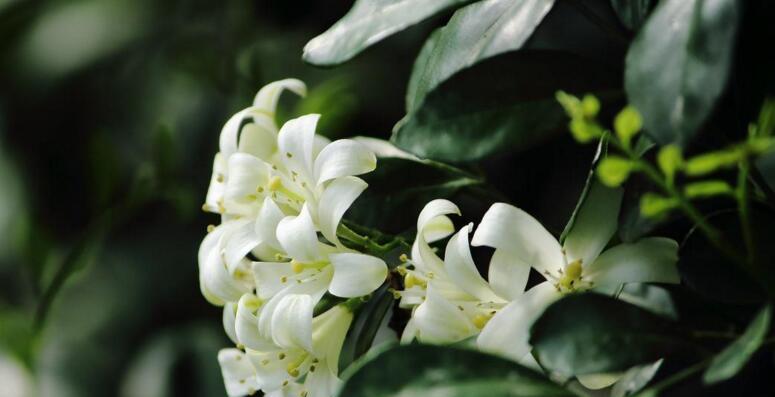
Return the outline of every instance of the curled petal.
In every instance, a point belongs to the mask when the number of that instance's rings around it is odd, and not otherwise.
[[[220,365],[227,393],[229,397],[235,397],[253,394],[259,389],[258,383],[252,365],[243,352],[238,349],[232,348],[220,350],[218,354],[218,361]]]
[[[324,147],[315,160],[314,167],[315,173],[314,177],[318,185],[335,178],[358,175],[373,171],[376,167],[376,157],[374,153],[365,146],[355,141],[347,139],[342,139],[333,142]]]
[[[420,341],[430,343],[453,343],[477,334],[478,330],[470,320],[453,304],[433,289],[432,280],[428,285],[426,297],[425,301],[416,308],[412,317],[415,325],[418,331],[417,337]]]
[[[503,300],[496,295],[485,280],[480,275],[474,263],[469,247],[468,236],[473,225],[469,224],[456,233],[450,240],[447,245],[445,253],[445,268],[449,276],[455,284],[469,294],[475,297],[481,301],[502,302]]]
[[[199,267],[200,288],[203,294],[208,301],[216,305],[222,305],[226,302],[232,301],[235,302],[245,293],[250,291],[250,285],[235,278],[233,274],[229,272],[223,258],[222,237],[228,232],[230,227],[233,227],[233,223],[228,222],[218,226],[204,237],[198,253]]]
[[[283,219],[279,222],[276,232],[278,241],[288,255],[295,260],[301,262],[313,262],[319,258],[319,251],[317,234],[307,204],[304,204],[299,215],[294,217],[290,216]]]
[[[523,262],[531,265],[541,272],[545,271],[556,272],[564,267],[565,261],[560,245],[554,237],[534,218],[519,208],[503,203],[494,203],[485,214],[472,239],[472,246],[488,246],[508,252]]]
[[[365,190],[368,185],[361,179],[354,177],[342,177],[334,180],[327,186],[320,199],[318,207],[318,222],[321,232],[326,239],[337,246],[342,246],[337,236],[337,229],[344,214],[361,193]]]
[[[270,83],[261,88],[254,98],[253,105],[254,107],[269,113],[274,114],[280,96],[284,90],[290,91],[302,97],[306,96],[307,88],[305,84],[300,80],[292,78],[288,78]]]
[[[388,271],[386,263],[382,260],[373,256],[357,253],[339,253],[329,255],[329,259],[334,268],[334,272],[329,291],[334,295],[348,298],[366,295],[374,291],[385,281]]]
[[[227,166],[227,162],[221,153],[216,153],[213,163],[213,170],[210,183],[203,208],[206,211],[220,214],[226,188]]]
[[[315,131],[320,115],[316,114],[311,114],[287,121],[281,128],[278,137],[279,155],[290,171],[295,172],[308,183],[313,183],[313,160],[315,141]]]
[[[312,353],[312,328],[313,308],[314,304],[311,297],[307,295],[295,294],[291,294],[282,298],[278,304],[272,316],[272,338],[277,345],[284,348],[301,348]]]
[[[425,271],[429,271],[439,274],[444,274],[443,262],[435,253],[428,244],[432,241],[442,238],[454,232],[454,228],[452,223],[446,215],[453,214],[461,215],[457,205],[447,200],[439,199],[428,202],[418,216],[417,229],[417,236],[412,248],[412,257],[415,263]]]
[[[236,320],[237,304],[233,302],[226,302],[223,308],[223,312],[222,319],[224,329],[226,333],[229,338],[235,345],[239,343],[236,333],[235,326]]]
[[[530,266],[504,250],[496,249],[491,259],[488,275],[489,283],[495,293],[500,297],[508,301],[513,301],[523,294],[529,278],[530,270]]]
[[[248,219],[238,219],[230,222],[233,225],[224,234],[222,241],[224,245],[224,258],[230,274],[234,274],[239,267],[244,264],[246,255],[259,244],[259,240],[255,233],[254,223]]]
[[[276,233],[277,227],[280,222],[285,216],[283,212],[271,198],[266,197],[257,216],[255,224],[255,234],[260,242],[269,246],[276,250],[281,250],[282,246],[278,240]]]
[[[238,147],[240,152],[246,153],[268,162],[277,149],[277,128],[272,117],[262,114],[253,112],[253,122],[243,126],[239,139]]]
[[[560,294],[550,282],[544,282],[527,291],[520,297],[510,303],[502,309],[486,324],[477,340],[477,344],[481,350],[502,355],[517,361],[522,361],[530,351],[529,338],[529,330],[533,323],[551,303],[560,298]]]
[[[263,161],[253,155],[242,153],[236,153],[229,157],[228,163],[229,175],[226,182],[225,199],[231,201],[241,204],[248,204],[254,202],[258,196],[257,188],[263,188],[267,185],[269,178],[269,166]]]
[[[634,243],[621,244],[605,251],[590,265],[585,269],[584,274],[588,280],[594,282],[594,286],[602,288],[609,286],[617,286],[624,283],[639,282],[678,283],[680,279],[676,266],[678,245],[674,240],[659,237],[643,238]]]
[[[244,294],[238,303],[236,319],[235,320],[235,331],[238,341],[247,348],[255,350],[270,350],[275,349],[273,342],[261,336],[258,331],[258,321],[256,313],[261,304],[260,300],[255,295],[249,294]]]

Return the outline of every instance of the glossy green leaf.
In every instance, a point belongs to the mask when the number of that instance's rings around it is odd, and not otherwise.
[[[674,323],[668,319],[658,316],[647,310],[600,294],[588,293],[571,295],[551,305],[532,326],[530,342],[535,356],[543,366],[566,375],[598,373],[625,370],[632,366],[651,362],[666,356],[680,344]]]
[[[656,2],[655,0],[611,0],[611,4],[619,19],[623,25],[632,30],[639,28],[646,18]]]
[[[407,112],[412,111],[420,104],[428,92],[457,72],[485,59],[505,52],[520,49],[553,6],[555,0],[486,0],[477,2],[457,10],[446,26],[431,36],[418,57],[414,66],[407,97]]]
[[[347,61],[368,47],[391,35],[417,23],[435,14],[448,8],[466,3],[471,0],[358,0],[344,17],[343,17],[325,32],[309,41],[304,48],[303,59],[307,62],[317,65],[334,65]]]
[[[560,89],[578,93],[613,89],[617,86],[616,76],[595,62],[565,52],[524,50],[498,55],[457,73],[430,92],[420,106],[395,127],[392,141],[398,146],[421,157],[454,162],[473,161],[487,156],[512,150],[523,150],[565,130],[567,119],[561,107],[555,100],[555,92]]]
[[[505,359],[475,351],[449,347],[413,344],[395,347],[387,350],[368,355],[348,369],[343,376],[344,384],[339,393],[338,397],[424,397],[433,396],[456,397],[485,396],[492,397],[550,397],[573,396],[574,394],[553,383],[544,375]]]
[[[707,384],[715,383],[726,380],[733,377],[740,371],[762,344],[770,328],[772,312],[770,305],[760,311],[741,336],[714,357],[710,365],[703,374],[703,381]]]
[[[713,110],[726,85],[734,49],[734,41],[738,23],[740,2],[735,0],[665,0],[660,3],[643,26],[631,46],[626,59],[625,85],[630,102],[643,114],[645,130],[662,144],[675,142],[684,145],[690,140]]]

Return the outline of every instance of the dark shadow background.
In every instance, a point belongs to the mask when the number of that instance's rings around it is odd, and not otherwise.
[[[207,304],[199,294],[196,254],[207,225],[218,220],[201,211],[221,126],[230,115],[248,105],[262,84],[292,76],[306,81],[311,91],[307,99],[283,98],[282,119],[309,112],[323,112],[319,132],[332,138],[360,135],[388,138],[392,127],[404,114],[404,93],[413,60],[429,31],[445,21],[443,14],[384,41],[344,66],[325,70],[303,64],[300,55],[305,42],[326,29],[346,12],[352,2],[328,1],[248,1],[56,0],[44,1],[0,0],[0,386],[33,388],[29,396],[216,396],[224,393],[215,352],[228,344],[221,328],[220,310]],[[518,157],[510,155],[466,167],[486,173],[492,184],[559,234],[573,207],[586,177],[593,148],[580,148],[565,135]],[[464,214],[475,221],[490,203],[481,203]],[[395,215],[409,228],[418,214],[408,211]]]

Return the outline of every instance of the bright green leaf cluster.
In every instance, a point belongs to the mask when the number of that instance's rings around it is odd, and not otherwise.
[[[581,99],[559,90],[556,94],[556,99],[563,107],[565,111],[571,119],[569,123],[569,129],[575,139],[580,143],[587,143],[595,139],[602,137],[605,131],[596,121],[595,119],[600,109],[600,103],[598,99],[592,95],[588,94]]]
[[[627,179],[634,168],[634,164],[631,160],[618,156],[608,156],[601,160],[601,162],[597,169],[598,176],[602,183],[610,187],[618,187]]]
[[[618,113],[614,120],[614,128],[617,136],[620,140],[623,146],[629,148],[633,137],[637,135],[642,128],[643,122],[641,115],[633,106],[628,105]]]
[[[662,147],[658,153],[657,158],[658,166],[665,176],[669,184],[673,184],[675,173],[683,167],[684,161],[680,147],[674,144],[670,144]]]
[[[656,218],[662,216],[679,206],[679,201],[674,197],[667,197],[654,193],[649,192],[643,195],[640,202],[640,211],[645,217]]]
[[[684,191],[685,195],[690,198],[703,198],[721,195],[733,194],[734,190],[727,182],[720,180],[706,180],[708,181],[703,181],[691,183],[685,186]]]

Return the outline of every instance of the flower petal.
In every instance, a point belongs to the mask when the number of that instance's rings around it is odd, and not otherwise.
[[[324,363],[323,365],[319,365],[317,369],[313,372],[308,373],[304,385],[304,389],[309,392],[304,396],[309,397],[328,397],[333,396],[340,385],[341,381],[336,375],[332,367],[337,364],[333,363]]]
[[[605,251],[590,265],[584,271],[584,277],[593,282],[595,287],[617,286],[624,283],[637,282],[677,283],[681,281],[676,267],[678,246],[676,242],[667,238],[653,237],[639,240],[634,243],[622,244]]]
[[[249,154],[241,153],[234,153],[228,160],[228,165],[229,173],[224,196],[225,200],[235,202],[239,204],[249,204],[255,202],[259,194],[257,188],[263,188],[268,183],[269,177],[269,166],[263,161]]]
[[[564,248],[568,262],[581,259],[584,266],[591,264],[605,247],[617,229],[619,211],[622,199],[623,190],[619,188],[614,189],[604,186],[601,182],[594,181],[576,214],[573,224],[564,241]]]
[[[503,301],[496,295],[495,295],[489,285],[481,276],[478,271],[471,255],[468,239],[473,224],[469,224],[456,233],[449,241],[446,247],[444,263],[447,273],[452,281],[462,290],[482,301],[499,302]]]
[[[283,249],[280,243],[277,239],[276,231],[278,225],[285,215],[282,211],[272,199],[268,197],[266,197],[257,216],[255,224],[255,233],[258,239],[261,243],[266,244],[277,250]]]
[[[256,285],[256,292],[260,298],[265,300],[270,298],[288,285],[281,280],[287,279],[294,274],[292,267],[288,262],[253,262],[252,268]]]
[[[361,179],[354,177],[342,177],[332,181],[326,187],[320,199],[318,206],[318,222],[321,232],[326,239],[340,248],[342,245],[337,236],[337,229],[344,214],[361,193],[365,190],[368,185]]]
[[[226,333],[229,338],[235,345],[239,343],[236,335],[235,324],[236,320],[237,304],[233,302],[226,302],[223,308],[223,312],[222,319],[224,329]]]
[[[312,330],[313,308],[314,304],[311,297],[307,295],[297,294],[291,294],[282,298],[278,304],[272,316],[272,338],[278,346],[286,348],[301,348],[312,353]]]
[[[560,298],[561,295],[550,282],[544,282],[527,291],[520,297],[510,303],[502,309],[486,324],[477,340],[477,344],[482,350],[503,355],[517,361],[523,360],[530,351],[529,338],[529,330],[533,323],[551,303]]]
[[[233,348],[221,349],[218,354],[218,361],[220,365],[227,393],[231,397],[235,397],[253,394],[259,389],[254,370],[250,362],[241,350]]]
[[[253,102],[253,106],[266,112],[271,113],[275,113],[278,101],[283,91],[288,90],[302,97],[306,96],[307,90],[305,83],[300,80],[291,78],[275,81],[262,87],[256,95]]]
[[[329,259],[334,268],[334,274],[329,289],[330,293],[337,296],[349,298],[366,295],[377,289],[386,279],[388,272],[387,265],[383,260],[373,256],[357,253],[340,253],[329,255]]]
[[[267,392],[278,390],[283,386],[284,382],[288,381],[291,385],[292,379],[287,371],[287,363],[296,359],[301,351],[294,351],[294,352],[275,350],[271,351],[254,351],[247,348],[246,353],[247,357],[255,370],[257,380],[261,390]],[[283,354],[286,356],[284,361],[279,359],[279,354]],[[280,396],[285,396],[281,393]]]
[[[320,300],[327,290],[331,277],[332,270],[329,267],[309,278],[299,283],[293,282],[288,282],[286,286],[269,299],[262,307],[258,315],[259,321],[259,332],[266,338],[273,338],[274,331],[273,326],[273,318],[279,304],[286,296],[295,294],[300,295],[309,295],[313,307]]]
[[[504,250],[496,249],[491,259],[488,274],[488,280],[491,287],[498,296],[508,301],[515,300],[524,293],[529,278],[530,270],[530,265],[521,261]]]
[[[555,272],[564,267],[565,263],[561,248],[557,241],[537,220],[521,209],[504,203],[494,203],[485,214],[472,239],[472,246],[488,246],[503,250],[510,253],[523,262],[529,264],[541,272],[546,271]]]
[[[247,153],[265,161],[269,161],[277,149],[277,128],[273,119],[268,116],[253,113],[253,122],[243,126],[239,139],[238,148],[239,152]]]
[[[281,127],[278,137],[279,154],[289,171],[295,172],[309,184],[313,183],[313,154],[315,142],[315,131],[320,115],[316,114],[311,114],[290,120]]]
[[[376,155],[365,146],[355,141],[348,139],[341,139],[331,143],[324,147],[315,160],[314,164],[315,180],[318,185],[335,178],[359,175],[373,171],[376,167]]]
[[[232,301],[235,302],[245,293],[251,289],[250,285],[238,280],[228,271],[223,258],[222,242],[222,238],[233,224],[232,221],[220,225],[206,235],[201,244],[198,252],[200,287],[202,293],[208,301],[216,305],[222,305],[226,302]]]
[[[226,185],[227,162],[226,161],[221,153],[216,153],[213,163],[213,170],[203,210],[214,213],[221,213]]]
[[[319,251],[317,234],[307,204],[305,203],[299,215],[286,217],[279,222],[276,231],[277,238],[280,244],[288,255],[295,260],[301,262],[312,262],[318,259]]]
[[[239,219],[231,221],[234,225],[227,230],[221,240],[225,242],[224,253],[224,258],[228,269],[231,274],[235,274],[235,271],[242,265],[246,255],[259,244],[259,240],[255,233],[255,229],[253,221],[246,219]]]
[[[578,375],[576,377],[579,382],[586,388],[592,390],[597,390],[605,388],[612,385],[618,381],[623,375],[623,373],[619,372],[617,373],[602,373]]]
[[[315,317],[312,324],[313,330],[312,342],[315,356],[322,361],[332,365],[334,373],[338,373],[338,363],[343,344],[353,319],[353,313],[347,308],[341,305],[336,305],[325,312]]]
[[[451,221],[445,216],[449,214],[455,214],[460,215],[460,211],[456,205],[448,200],[438,199],[428,202],[418,216],[417,227],[417,235],[412,248],[412,258],[415,263],[421,270],[433,272],[437,274],[444,274],[444,267],[443,262],[435,253],[428,244],[431,241],[441,238],[444,233],[451,234],[454,230]]]
[[[239,343],[250,349],[257,350],[272,350],[276,348],[273,342],[261,336],[258,331],[258,320],[255,313],[261,307],[261,301],[255,295],[249,294],[245,294],[240,299],[238,303],[236,319],[235,320],[235,332]]]
[[[416,308],[412,316],[415,325],[418,331],[417,337],[420,341],[428,343],[453,343],[477,334],[478,330],[470,320],[453,304],[434,290],[432,281],[428,283],[427,293],[425,301]]]

